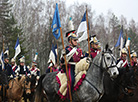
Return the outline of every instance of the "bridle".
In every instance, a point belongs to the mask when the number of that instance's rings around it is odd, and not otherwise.
[[[110,52],[106,51],[108,52],[102,52],[102,56],[100,64],[100,66],[92,62],[93,64],[104,71],[108,71],[108,69],[113,68],[118,66],[114,65],[113,65],[115,60],[113,56],[112,56]],[[101,96],[102,98],[103,92],[101,92],[96,88],[98,87],[95,87],[87,78],[85,79],[93,88],[94,86],[94,89],[98,92],[99,96],[99,99],[98,97],[97,101],[100,100]],[[105,59],[105,55],[106,53],[110,54],[110,55],[112,59],[111,63],[108,67],[106,60]],[[104,69],[103,64],[103,60],[104,62],[106,67]]]
[[[113,65],[115,60],[113,56],[112,56],[110,52],[102,52],[102,56],[100,64],[100,66],[94,63],[93,64],[99,68],[103,70],[108,71],[108,69],[112,68],[117,67],[117,65]],[[112,60],[111,64],[109,66],[107,65],[107,61],[105,60],[105,56],[103,56],[107,53],[111,56]],[[103,64],[103,60],[104,62],[106,67],[104,69]]]
[[[23,91],[30,90],[31,90],[31,86],[30,88],[26,88],[25,86],[26,82],[29,83],[29,81],[27,81],[27,75],[23,83],[24,85],[23,89],[25,90]]]

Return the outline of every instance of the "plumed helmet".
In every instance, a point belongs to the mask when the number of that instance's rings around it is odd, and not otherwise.
[[[36,62],[32,62],[32,66],[36,66],[38,64]]]
[[[66,33],[66,37],[68,38],[68,42],[69,41],[73,39],[77,40],[78,38],[76,34],[75,35],[75,30],[72,30]]]
[[[25,63],[25,57],[23,56],[19,59],[20,63]]]
[[[15,59],[13,58],[12,57],[11,62],[15,62]]]
[[[90,36],[90,44],[99,44],[99,42],[96,37],[96,35],[92,35],[94,36]]]
[[[120,51],[122,52],[120,53],[127,54],[127,52],[126,48],[124,48]]]
[[[100,50],[101,50],[101,46],[99,44],[97,49]]]
[[[137,57],[137,53],[135,52],[134,51],[131,55],[131,57]]]

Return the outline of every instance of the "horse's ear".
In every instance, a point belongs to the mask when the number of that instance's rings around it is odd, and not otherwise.
[[[107,43],[105,47],[106,52],[107,51],[109,46],[108,43]]]

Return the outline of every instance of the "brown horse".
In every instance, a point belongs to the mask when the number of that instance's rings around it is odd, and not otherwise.
[[[9,102],[15,100],[16,101],[20,101],[22,98],[23,93],[25,90],[26,94],[30,94],[31,93],[30,86],[31,84],[28,80],[27,82],[28,77],[24,75],[23,76],[15,78],[11,80],[10,80],[9,84],[9,88],[7,90],[7,97],[9,101]]]

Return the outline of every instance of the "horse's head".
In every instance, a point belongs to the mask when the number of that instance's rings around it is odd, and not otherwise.
[[[31,88],[30,88],[31,86],[31,82],[29,77],[24,75],[22,76],[21,77],[21,78],[19,82],[27,95],[31,94]]]
[[[119,73],[118,69],[117,68],[115,58],[112,53],[112,52],[108,47],[108,45],[106,45],[106,49],[102,52],[101,63],[101,65],[99,66],[103,67],[106,71],[107,69],[107,71],[110,75],[110,77],[114,77],[113,78],[117,76]]]
[[[24,87],[26,95],[32,94],[31,93],[31,81],[30,77],[26,76],[25,82],[24,83]]]
[[[31,91],[35,91],[34,90],[36,86],[36,79],[37,81],[36,76],[33,75],[32,74],[30,78],[31,82]]]
[[[4,73],[6,72],[1,71],[0,74],[0,84],[3,84],[8,85],[8,78],[6,74]]]

